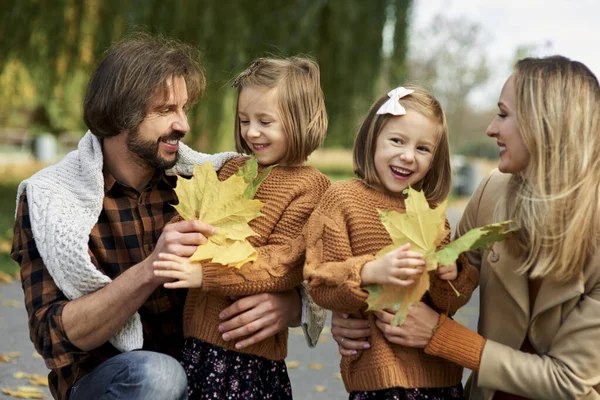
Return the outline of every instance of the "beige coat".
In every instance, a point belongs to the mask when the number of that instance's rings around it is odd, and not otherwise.
[[[504,242],[494,244],[492,251],[475,251],[467,254],[472,264],[480,269],[480,314],[478,331],[487,340],[482,353],[479,374],[473,373],[466,389],[469,400],[490,400],[497,389],[517,394],[528,398],[548,400],[553,399],[600,399],[600,394],[593,388],[600,383],[600,252],[596,252],[585,266],[582,274],[575,279],[565,282],[543,281],[531,312],[527,277],[514,273],[521,261],[509,255]],[[471,199],[457,228],[458,237],[473,228],[495,222],[493,217],[495,205],[505,190],[510,175],[495,171],[483,181]],[[518,350],[527,336],[538,354],[528,354]]]

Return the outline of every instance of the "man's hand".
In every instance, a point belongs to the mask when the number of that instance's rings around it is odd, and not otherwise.
[[[421,303],[411,306],[405,320],[402,325],[395,327],[391,327],[390,323],[394,317],[393,313],[382,311],[375,312],[377,319],[376,323],[378,327],[383,333],[385,337],[389,342],[409,347],[424,348],[429,344],[439,320],[439,314],[424,303],[420,302]]]
[[[190,257],[196,250],[198,246],[207,242],[207,236],[211,235],[215,232],[215,228],[201,221],[193,220],[195,221],[182,221],[166,225],[162,232],[152,253],[145,261],[148,266],[149,279],[160,284],[172,281],[172,279],[159,277],[154,274],[153,262],[160,260],[159,254],[170,254],[181,257]]]
[[[362,350],[370,348],[370,343],[366,340],[371,334],[369,327],[369,322],[365,319],[361,319],[349,318],[348,314],[344,314],[336,312],[332,312],[332,325],[331,332],[334,339],[338,344],[338,350],[342,356],[349,356],[357,354],[357,350]]]
[[[300,324],[302,306],[300,296],[296,290],[292,289],[284,292],[258,294],[242,298],[221,312],[220,317],[224,321],[219,327],[219,331],[223,333],[222,338],[227,341],[245,338],[235,344],[235,348],[241,349],[257,343],[291,326],[296,326]]]

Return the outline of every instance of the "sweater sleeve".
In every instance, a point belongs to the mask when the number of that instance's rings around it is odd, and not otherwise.
[[[475,332],[442,314],[440,318],[438,327],[429,343],[424,350],[426,354],[440,357],[472,370],[478,372],[480,366],[482,351],[487,340]],[[461,340],[456,340],[456,338],[461,338]]]
[[[365,263],[375,259],[374,255],[353,256],[346,227],[343,222],[343,217],[332,210],[325,210],[320,208],[309,218],[307,233],[307,248],[305,269],[304,273],[308,289],[315,302],[324,308],[336,311],[351,313],[359,311],[364,305],[368,294],[360,288],[361,283],[360,272]]]
[[[14,227],[13,245],[10,257],[20,265],[20,272],[24,294],[25,305],[29,319],[29,325],[30,337],[36,349],[43,357],[47,367],[51,369],[61,368],[83,361],[89,357],[88,353],[84,352],[71,343],[64,328],[62,320],[62,313],[65,306],[69,301],[56,285],[52,277],[49,273],[37,249],[31,228],[29,209],[25,190],[20,197],[17,208],[17,216]]]
[[[477,286],[479,277],[478,269],[471,265],[465,256],[462,253],[457,260],[458,274],[456,279],[452,281],[443,280],[439,278],[436,271],[430,271],[430,288],[427,297],[432,308],[440,313],[452,315],[461,307],[468,303],[474,290]],[[451,242],[451,234],[449,233],[444,240],[438,247],[438,251],[442,247]],[[459,293],[458,297],[450,285],[450,282]],[[450,229],[449,223],[446,219],[446,228]]]
[[[241,269],[227,268],[214,264],[203,265],[203,275],[202,290],[214,292],[226,296],[245,296],[259,293],[283,291],[294,288],[302,283],[304,258],[306,246],[303,230],[310,215],[330,183],[324,175],[302,186],[299,193],[285,209],[267,240],[266,244],[257,248],[258,256],[256,261],[246,264]]]

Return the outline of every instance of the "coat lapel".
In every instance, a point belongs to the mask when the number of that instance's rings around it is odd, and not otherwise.
[[[548,279],[544,279],[535,302],[532,316],[532,320],[542,313],[552,308],[567,302],[567,301],[584,293],[584,275],[582,273],[575,278],[565,282],[556,281]]]

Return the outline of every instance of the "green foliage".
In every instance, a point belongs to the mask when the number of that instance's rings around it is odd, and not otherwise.
[[[109,45],[136,29],[168,35],[199,47],[202,51],[208,79],[206,95],[191,113],[192,137],[204,151],[222,150],[224,133],[230,135],[235,98],[229,85],[233,77],[257,57],[267,55],[286,56],[304,54],[314,57],[319,64],[330,122],[327,143],[351,147],[355,129],[374,97],[379,96],[376,84],[384,71],[387,81],[401,82],[405,75],[407,17],[411,0],[383,0],[344,2],[340,1],[280,0],[239,0],[231,7],[218,0],[191,0],[130,2],[119,0],[59,0],[48,2],[37,0],[5,0],[0,18],[0,81],[6,72],[9,62],[15,61],[30,79],[24,90],[33,91],[35,100],[19,106],[25,114],[40,105],[48,115],[47,130],[57,132],[64,130],[84,130],[81,109],[86,83],[94,64]],[[384,24],[391,12],[394,16],[394,45],[391,54],[382,55],[382,32]],[[0,124],[24,124],[19,128],[29,128],[28,121],[0,119]],[[11,104],[7,93],[0,92],[0,104]],[[393,66],[382,72],[384,64]]]
[[[18,184],[14,183],[0,183],[0,271],[7,272],[11,274],[18,270],[18,266],[10,257],[10,250],[12,245],[14,218],[16,200],[16,195]]]

